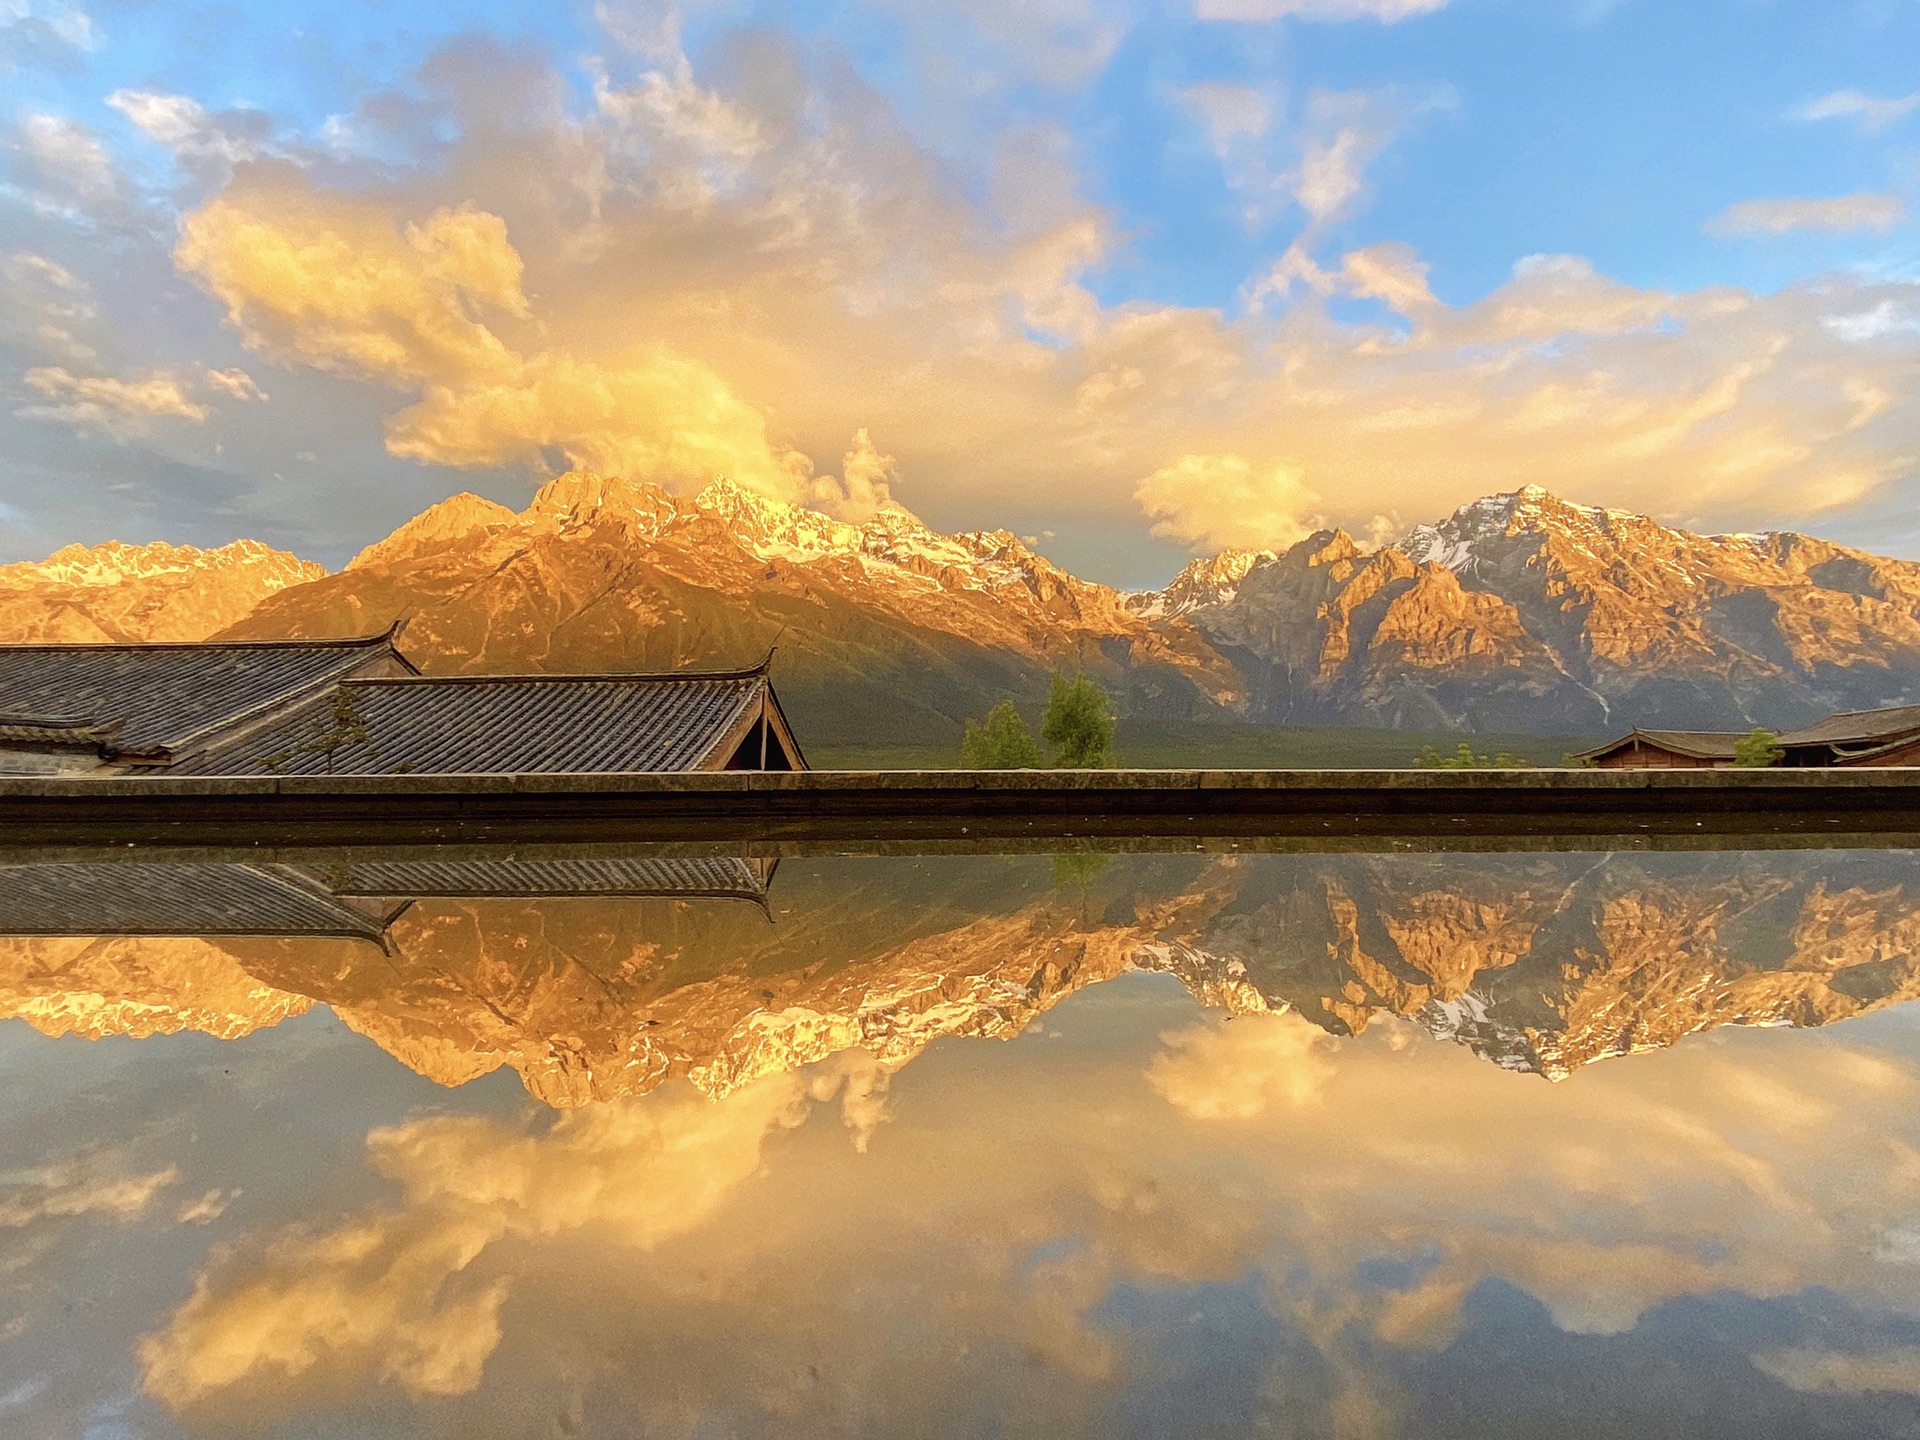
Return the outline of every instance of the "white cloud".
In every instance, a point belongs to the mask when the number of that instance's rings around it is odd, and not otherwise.
[[[1203,1121],[1253,1120],[1278,1107],[1302,1108],[1318,1103],[1335,1072],[1332,1037],[1295,1014],[1244,1015],[1233,1027],[1208,1022],[1164,1037],[1165,1049],[1152,1060],[1146,1076],[1152,1089],[1187,1116]]]
[[[1366,192],[1368,168],[1417,116],[1451,103],[1451,92],[1439,89],[1417,94],[1392,88],[1374,91],[1311,90],[1293,114],[1282,89],[1223,82],[1205,82],[1178,91],[1180,103],[1202,123],[1230,188],[1245,201],[1248,224],[1257,226],[1290,201],[1304,213],[1308,229],[1295,248],[1304,255],[1320,228],[1353,212]]]
[[[0,336],[23,356],[85,367],[95,364],[96,348],[86,337],[98,315],[88,285],[61,264],[35,252],[21,251],[0,257]]]
[[[1154,533],[1203,549],[1246,548],[1285,549],[1310,533],[1319,523],[1311,514],[1322,498],[1307,485],[1301,470],[1281,464],[1257,471],[1251,462],[1239,455],[1187,454],[1140,480],[1134,495],[1140,507],[1153,521]]]
[[[203,378],[210,388],[237,401],[264,401],[269,398],[249,373],[239,368],[230,368],[221,370],[207,370]]]
[[[64,367],[52,366],[30,369],[24,377],[26,384],[48,399],[49,404],[25,406],[14,413],[27,418],[50,420],[120,439],[143,428],[146,422],[158,419],[175,419],[198,423],[210,417],[209,407],[192,399],[175,376],[160,370],[129,378],[75,375]]]
[[[176,1166],[136,1176],[96,1174],[100,1166],[81,1158],[45,1168],[13,1184],[0,1198],[0,1227],[21,1228],[44,1219],[99,1215],[131,1220],[141,1214],[159,1191],[175,1183],[180,1176]]]
[[[1348,290],[1357,297],[1379,300],[1401,315],[1414,318],[1433,312],[1439,305],[1428,283],[1429,268],[1409,246],[1388,244],[1348,253],[1341,260],[1341,278]]]
[[[1889,299],[1882,300],[1870,309],[1859,313],[1829,316],[1824,323],[1828,332],[1839,338],[1856,344],[1904,334],[1920,334],[1920,305]]]
[[[188,96],[122,88],[109,95],[106,103],[126,116],[142,132],[183,159],[214,160],[230,165],[261,155],[269,123],[260,112],[240,111],[214,115]]]
[[[0,0],[0,31],[40,29],[64,45],[87,52],[98,48],[102,38],[90,15],[79,6],[59,3],[39,3],[35,0]]]
[[[1166,534],[1274,539],[1322,520],[1361,529],[1382,513],[1424,518],[1480,493],[1541,479],[1574,495],[1728,529],[1801,522],[1835,497],[1887,484],[1919,449],[1911,285],[1855,270],[1763,295],[1725,287],[1675,293],[1617,282],[1578,256],[1532,257],[1472,304],[1441,302],[1424,256],[1395,244],[1330,254],[1329,233],[1364,205],[1383,150],[1445,92],[1296,93],[1265,86],[1191,86],[1178,97],[1250,211],[1298,228],[1243,309],[1100,300],[1089,279],[1115,262],[1122,227],[1086,198],[1070,146],[1045,126],[1006,137],[995,173],[977,187],[951,170],[873,90],[775,35],[742,50],[719,80],[671,48],[643,75],[603,74],[589,114],[568,113],[552,74],[477,48],[440,59],[447,150],[400,182],[371,161],[255,162],[185,218],[176,263],[213,292],[253,355],[386,388],[389,452],[458,466],[585,464],[691,487],[724,470],[768,493],[851,507],[938,495],[943,512],[1039,531],[1041,511],[1138,529],[1142,502]],[[1189,456],[1244,486],[1251,520],[1178,485]],[[150,96],[128,110],[176,140],[195,133],[196,113]],[[190,403],[233,398],[185,361],[169,368]],[[50,348],[20,360],[87,376],[118,367]],[[892,464],[867,472],[847,439],[862,429]],[[510,102],[522,121],[508,128],[484,120]],[[386,131],[357,111],[372,150]],[[1862,423],[1862,393],[1887,397]]]
[[[1791,117],[1805,123],[1836,119],[1851,120],[1863,133],[1878,133],[1920,109],[1920,92],[1900,97],[1875,97],[1854,89],[1842,89],[1817,98],[1791,111]]]
[[[15,181],[33,196],[43,211],[89,217],[111,206],[121,195],[120,179],[103,145],[88,127],[67,117],[41,112],[27,115],[14,133],[11,146]]]
[[[1890,231],[1907,215],[1906,201],[1893,194],[1862,193],[1832,198],[1780,198],[1758,199],[1737,203],[1707,223],[1709,232],[1725,235],[1780,234],[1804,231]]]
[[[843,459],[842,478],[824,476],[814,480],[810,500],[814,506],[851,523],[861,523],[893,505],[892,485],[898,481],[897,462],[892,456],[880,453],[873,443],[866,428],[862,428],[854,435],[851,447]]]

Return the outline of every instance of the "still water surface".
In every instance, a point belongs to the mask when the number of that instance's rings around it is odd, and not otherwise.
[[[329,863],[0,867],[0,1354],[0,1433],[10,1437],[1071,1435],[1368,1436],[1920,1436],[1920,1007],[1920,855],[1887,851],[1667,854],[1130,855]]]

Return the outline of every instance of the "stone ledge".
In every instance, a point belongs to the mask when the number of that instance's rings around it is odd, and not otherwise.
[[[262,776],[172,777],[161,775],[90,777],[0,776],[0,801],[37,797],[286,796],[454,796],[604,793],[637,795],[888,794],[923,792],[994,794],[1008,792],[1117,794],[1180,791],[1412,792],[1434,794],[1561,792],[1579,794],[1666,792],[1745,794],[1757,791],[1836,793],[1920,790],[1920,768],[1620,770],[1541,769],[1508,770],[1299,770],[887,771],[725,772],[618,774],[599,773],[354,776]]]
[[[1851,834],[1920,841],[1920,770],[1592,771],[1315,771],[885,772],[399,777],[17,778],[0,781],[0,846],[10,849],[106,845],[217,846],[602,842],[959,841],[1182,835],[1318,838],[1517,836],[1590,838],[1662,836],[1797,836],[1822,845]]]

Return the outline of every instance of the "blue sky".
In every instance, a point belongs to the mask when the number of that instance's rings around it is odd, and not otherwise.
[[[0,0],[6,103],[0,114],[0,560],[37,557],[68,541],[261,538],[333,564],[422,506],[462,488],[521,504],[543,475],[575,463],[645,473],[683,491],[724,470],[767,492],[857,517],[888,497],[949,528],[1006,524],[1081,572],[1130,584],[1158,580],[1192,550],[1287,543],[1323,523],[1380,540],[1478,495],[1528,482],[1706,529],[1792,527],[1914,556],[1920,396],[1920,4],[1910,0],[1242,0],[831,5],[140,5]]]

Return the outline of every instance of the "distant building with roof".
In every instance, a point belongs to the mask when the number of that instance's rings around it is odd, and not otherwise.
[[[1866,711],[1841,713],[1776,737],[1774,744],[1784,753],[1777,764],[1788,767],[1900,767],[1920,764],[1920,706],[1898,706]],[[1643,768],[1678,769],[1734,766],[1737,746],[1747,733],[1635,729],[1626,735],[1573,757],[1600,768],[1628,769]]]
[[[156,645],[0,645],[0,773],[217,775],[597,773],[805,769],[805,760],[772,687],[766,664],[738,671],[600,675],[422,676],[397,649],[394,631],[362,639]]]

